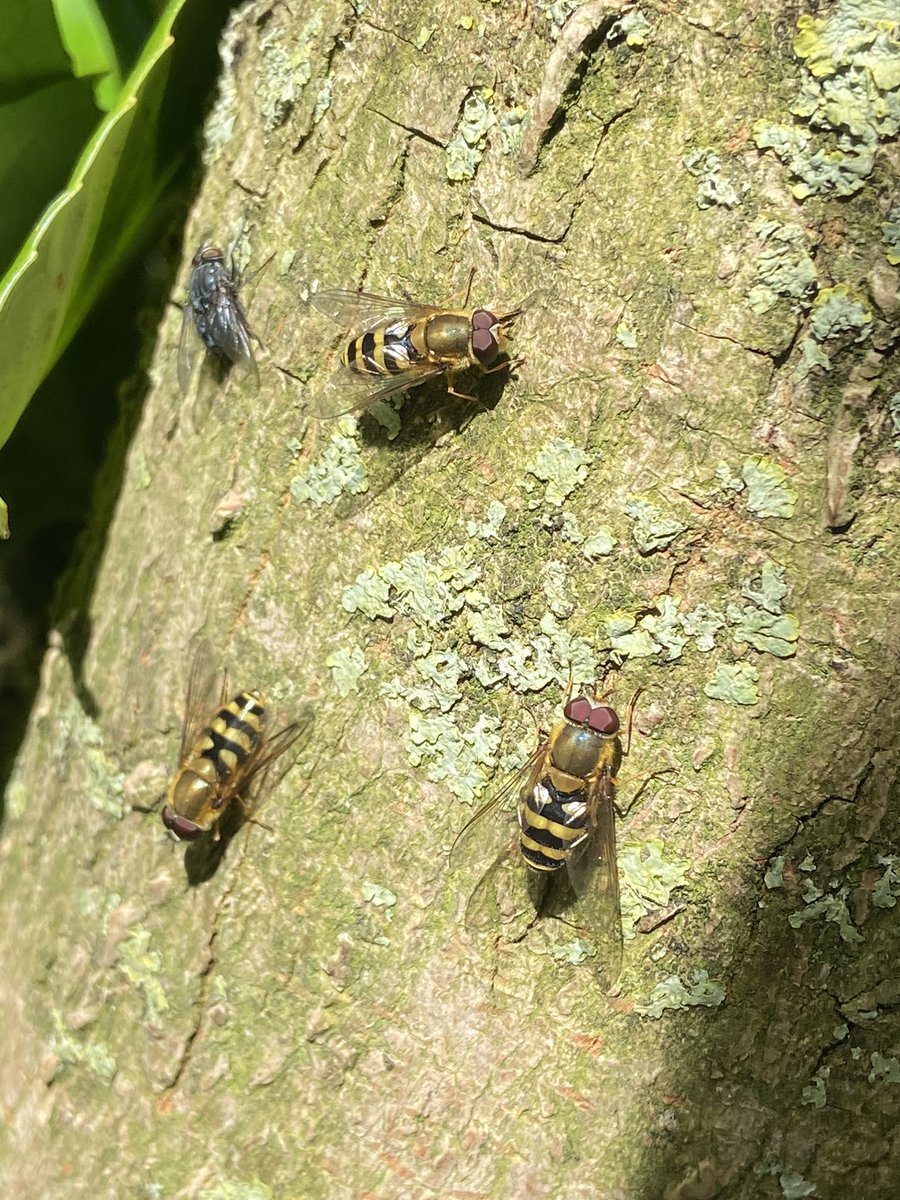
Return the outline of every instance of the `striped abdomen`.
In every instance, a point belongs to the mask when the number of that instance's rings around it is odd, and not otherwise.
[[[350,341],[343,352],[342,359],[345,366],[362,375],[390,376],[399,374],[422,361],[427,356],[424,338],[424,328],[421,323],[399,322],[370,330]]]
[[[260,747],[264,731],[265,710],[261,695],[256,691],[240,693],[219,710],[207,728],[200,734],[191,751],[186,767],[195,771],[200,764],[196,760],[207,760],[212,763],[219,781],[226,781],[246,765]]]
[[[546,774],[537,784],[521,794],[518,810],[521,851],[528,866],[537,871],[554,872],[563,867],[574,849],[588,833],[586,792],[583,787],[567,794],[558,790]]]

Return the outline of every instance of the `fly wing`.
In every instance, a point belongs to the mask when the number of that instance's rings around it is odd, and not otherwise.
[[[454,871],[465,865],[479,865],[496,854],[500,846],[509,839],[511,829],[516,813],[516,805],[509,803],[514,796],[516,800],[522,792],[533,787],[545,754],[546,744],[542,740],[522,767],[508,775],[499,789],[469,820],[456,837],[451,847],[449,857],[449,868]],[[491,822],[492,814],[496,819]]]
[[[209,322],[210,326],[209,331],[211,339],[221,352],[231,363],[244,369],[258,380],[258,371],[251,343],[251,332],[244,312],[231,287],[220,284],[217,290],[216,300]]]
[[[184,763],[199,734],[209,722],[216,704],[216,693],[218,689],[220,704],[227,683],[223,672],[220,686],[211,644],[207,639],[203,639],[196,648],[192,662],[186,694],[179,762]]]
[[[343,327],[359,332],[382,325],[404,320],[413,321],[444,311],[443,309],[365,292],[324,288],[310,295],[310,301],[318,310]]]
[[[177,375],[180,389],[183,395],[187,394],[194,368],[200,348],[200,341],[194,325],[192,309],[189,302],[182,306],[182,319],[180,333],[177,366]]]
[[[343,365],[335,371],[311,403],[310,408],[313,415],[320,419],[329,419],[364,409],[377,400],[382,400],[444,374],[444,366],[423,361],[408,366],[396,374],[391,376],[361,374]]]
[[[567,876],[573,899],[560,915],[584,931],[595,944],[600,962],[605,968],[610,982],[615,982],[621,970],[622,944],[619,879],[616,851],[614,788],[610,771],[604,767],[591,786],[588,798],[588,835],[572,852],[567,862]]]
[[[297,721],[286,726],[264,741],[257,756],[248,763],[246,774],[234,790],[241,792],[246,807],[254,812],[262,803],[266,793],[275,789],[293,764],[293,760],[288,760],[276,771],[272,771],[273,764],[287,752],[301,736],[308,733],[312,723],[311,711]]]

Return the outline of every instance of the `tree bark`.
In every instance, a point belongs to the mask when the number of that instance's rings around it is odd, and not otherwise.
[[[266,0],[238,13],[227,32],[222,98],[207,128],[209,173],[185,238],[185,264],[203,237],[239,245],[248,318],[259,336],[260,389],[233,373],[204,406],[182,401],[175,382],[179,315],[164,319],[142,421],[134,439],[97,569],[75,571],[10,789],[2,844],[3,1194],[21,1200],[116,1198],[670,1197],[895,1196],[898,1175],[897,940],[892,852],[897,840],[897,464],[885,402],[899,388],[885,317],[896,311],[896,273],[885,267],[878,176],[852,200],[794,199],[787,170],[752,141],[755,119],[786,119],[801,68],[785,52],[794,29],[778,5],[647,11],[646,36],[616,27],[617,7],[593,2],[554,26],[554,9],[482,4],[446,11],[388,1],[307,9]],[[448,871],[446,851],[458,830],[535,743],[532,718],[554,724],[571,660],[577,687],[597,680],[621,711],[640,686],[631,751],[620,776],[619,843],[627,936],[623,976],[612,994],[572,929],[551,919],[472,934],[463,918],[481,866]],[[346,336],[305,305],[310,282],[456,304],[473,268],[472,303],[501,313],[520,304],[510,374],[475,379],[475,406],[428,384],[403,402],[398,436],[385,410],[338,424],[307,416]],[[285,717],[314,708],[314,731],[260,814],[205,863],[164,839],[157,807],[175,763],[190,646],[207,635],[238,687],[259,687]],[[868,329],[829,343],[831,371],[796,372],[813,293],[751,306],[766,243],[759,220],[797,227],[821,287],[844,282],[875,299]]]

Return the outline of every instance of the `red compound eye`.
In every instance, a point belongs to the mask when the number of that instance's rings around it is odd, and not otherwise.
[[[620,725],[617,713],[610,707],[601,705],[593,709],[588,718],[588,727],[596,732],[607,735],[614,735],[619,731]]]
[[[576,724],[584,724],[589,722],[593,708],[592,704],[588,698],[581,696],[568,702],[564,708],[564,715],[567,719]]]
[[[198,839],[204,831],[194,823],[185,818],[178,815],[167,804],[162,811],[162,820],[167,829],[179,840],[190,841]]]
[[[472,326],[473,330],[486,329],[490,329],[498,323],[498,319],[494,314],[487,310],[474,310],[472,317]]]
[[[490,329],[481,328],[473,330],[472,339],[472,351],[480,363],[489,363],[497,356],[499,349],[499,344],[497,339]]]

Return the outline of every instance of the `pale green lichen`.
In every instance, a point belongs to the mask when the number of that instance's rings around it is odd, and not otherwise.
[[[624,322],[620,322],[616,330],[616,342],[627,349],[635,349],[637,345],[637,339],[634,333]]]
[[[49,1039],[49,1049],[59,1060],[60,1064],[67,1066],[83,1066],[95,1074],[107,1085],[111,1083],[117,1072],[117,1062],[104,1042],[94,1039],[82,1039],[75,1036],[67,1027],[60,1013],[54,1010],[51,1014],[53,1032]]]
[[[565,500],[578,486],[583,485],[587,478],[588,469],[595,459],[567,439],[554,438],[541,449],[533,462],[526,467],[526,471],[545,484],[544,499],[550,505],[561,506]],[[525,486],[527,491],[529,485],[526,480]]]
[[[818,286],[818,278],[815,266],[805,247],[805,237],[799,226],[761,219],[756,225],[756,232],[764,246],[757,258],[755,282],[747,296],[752,311],[761,315],[773,308],[780,297],[788,300],[794,308],[803,307],[814,295]]]
[[[579,965],[589,958],[596,956],[596,949],[592,944],[577,937],[569,941],[552,947],[551,954],[555,961],[572,965]]]
[[[413,665],[417,675],[427,686],[406,684],[397,677],[382,686],[382,692],[391,698],[405,700],[407,704],[424,712],[438,709],[443,713],[449,712],[461,697],[460,679],[468,673],[468,668],[454,649],[434,650],[414,658]]]
[[[518,155],[521,149],[524,132],[532,119],[529,111],[526,107],[517,106],[506,110],[501,116],[498,123],[498,129],[501,151],[504,155],[513,156]]]
[[[152,1022],[158,1022],[165,1013],[169,1011],[170,1006],[159,976],[162,964],[159,953],[149,950],[151,937],[150,930],[136,929],[119,945],[117,967],[133,985],[143,992],[146,1015]]]
[[[649,21],[639,9],[635,8],[624,14],[612,23],[606,39],[611,42],[623,37],[627,45],[632,48],[641,48],[646,45],[647,37],[652,27]]]
[[[731,633],[735,642],[752,645],[754,649],[782,658],[792,657],[796,652],[796,646],[799,636],[799,620],[792,614],[775,615],[762,609],[729,605],[726,614],[733,627]]]
[[[752,601],[756,606],[776,615],[783,612],[782,602],[787,594],[788,589],[785,579],[785,567],[766,559],[755,573],[742,581],[741,595]]]
[[[361,893],[364,902],[369,903],[376,907],[386,909],[385,915],[389,921],[392,917],[392,910],[398,901],[395,894],[385,887],[365,880],[361,887]]]
[[[470,637],[475,644],[501,651],[506,645],[509,632],[509,626],[500,607],[492,607],[481,611],[467,613],[466,621]]]
[[[839,0],[827,16],[802,15],[798,17],[798,31],[794,43],[795,54],[805,62],[807,70],[802,80],[800,95],[791,110],[797,115],[806,118],[812,127],[845,131],[855,140],[870,146],[881,139],[894,137],[900,130],[900,31],[895,0]]]
[[[422,25],[414,39],[414,44],[418,50],[424,49],[436,30],[436,27],[426,26]]]
[[[477,537],[485,541],[492,542],[498,539],[501,525],[507,514],[507,507],[500,500],[492,500],[488,507],[487,519],[482,523],[471,520],[467,522],[467,533],[472,537]]]
[[[549,560],[543,564],[541,571],[541,585],[549,611],[557,618],[565,620],[576,610],[567,565],[557,560]]]
[[[681,617],[681,624],[687,637],[694,639],[696,650],[706,653],[712,650],[715,645],[715,635],[726,623],[724,614],[701,602]]]
[[[332,502],[344,493],[359,494],[366,492],[369,488],[367,473],[355,436],[356,428],[356,418],[344,416],[337,423],[337,431],[332,436],[328,445],[318,460],[290,481],[290,491],[296,500],[311,503],[317,507]]]
[[[617,856],[621,882],[621,906],[623,935],[626,940],[635,938],[635,926],[645,915],[666,907],[674,890],[686,884],[687,862],[665,858],[664,844],[654,838],[642,843],[627,841],[620,846]]]
[[[759,691],[757,685],[759,678],[759,671],[750,663],[739,662],[735,664],[717,664],[712,679],[705,684],[704,692],[708,697],[735,705],[750,706],[757,704],[759,700]]]
[[[725,998],[724,987],[716,981],[710,980],[707,970],[700,969],[693,972],[690,982],[685,983],[676,975],[669,976],[654,988],[646,1005],[635,1004],[634,1011],[640,1015],[659,1019],[665,1010],[675,1010],[698,1006],[716,1007],[722,1004]]]
[[[429,559],[424,552],[415,552],[398,562],[387,562],[378,573],[392,590],[394,610],[410,617],[420,626],[436,628],[462,608],[465,602],[461,592],[475,584],[482,571],[475,563],[473,549],[460,545],[454,545],[441,550],[435,560]]]
[[[886,909],[895,907],[897,900],[900,895],[900,874],[895,865],[899,860],[894,856],[879,856],[878,862],[886,868],[874,887],[871,896],[873,906]]]
[[[834,287],[822,289],[817,295],[813,305],[810,321],[811,334],[820,342],[848,333],[855,334],[854,340],[858,342],[864,340],[872,330],[873,314],[861,298],[853,294],[847,285],[841,284]]]
[[[820,1109],[825,1106],[827,1098],[826,1083],[831,1073],[830,1067],[822,1066],[814,1075],[811,1084],[803,1088],[801,1094],[801,1103]]]
[[[613,553],[615,546],[615,540],[611,529],[606,526],[599,526],[592,535],[586,538],[581,547],[581,551],[584,557],[590,561],[594,561],[598,558],[607,556]]]
[[[789,518],[793,515],[798,495],[788,486],[786,472],[778,465],[760,457],[753,457],[745,460],[742,466],[742,477],[746,486],[746,500],[748,511],[761,518]]]
[[[800,341],[800,356],[792,373],[792,381],[801,383],[816,366],[826,370],[830,370],[831,364],[829,356],[824,352],[814,338],[807,336]]]
[[[498,718],[482,715],[469,729],[461,729],[448,718],[440,714],[426,715],[409,709],[409,735],[407,747],[409,758],[413,766],[423,766],[427,778],[433,782],[444,783],[452,794],[465,803],[472,803],[486,785],[486,770],[495,767],[500,740],[499,733],[500,724]]]
[[[811,127],[830,135],[833,150],[817,144],[804,129],[758,122],[753,131],[760,148],[772,148],[798,180],[793,190],[798,199],[817,194],[852,195],[862,187],[874,164],[874,149],[880,140],[895,137],[900,127],[900,42],[897,29],[895,0],[838,0],[827,16],[800,15],[794,46],[797,56],[805,62],[799,94],[791,110]]]
[[[900,1062],[896,1057],[884,1055],[877,1051],[873,1051],[870,1056],[871,1070],[867,1077],[869,1083],[883,1082],[895,1084],[900,1084]]]
[[[358,647],[342,648],[330,653],[325,660],[326,665],[331,672],[333,683],[339,695],[343,698],[358,690],[358,681],[368,668],[367,662],[363,651]]]
[[[695,201],[700,210],[716,206],[732,208],[740,204],[740,198],[733,185],[720,175],[721,161],[714,149],[708,147],[693,151],[683,157],[682,162],[687,172],[699,180]]]
[[[784,874],[785,856],[781,855],[772,859],[764,875],[764,884],[768,890],[774,890],[784,886]]]
[[[493,88],[479,88],[472,91],[465,100],[457,129],[446,147],[447,162],[446,169],[447,177],[452,181],[460,181],[473,178],[485,152],[487,131],[496,123],[496,117],[490,103],[493,98]]]
[[[739,493],[744,490],[745,485],[741,477],[735,474],[727,462],[720,460],[715,470],[715,476],[718,487],[721,491]]]
[[[345,587],[342,596],[342,607],[349,613],[359,612],[373,620],[377,617],[391,619],[394,615],[394,610],[390,603],[391,587],[380,575],[368,569],[358,574],[354,583]]]
[[[836,924],[842,940],[849,944],[857,944],[864,940],[851,921],[846,902],[846,893],[844,889],[840,893],[815,899],[803,909],[790,915],[787,921],[794,930],[811,921],[821,918],[827,922]]]
[[[557,40],[566,22],[579,5],[579,0],[536,0],[537,7],[549,22],[549,35],[552,40]]]
[[[869,148],[855,146],[845,139],[839,139],[837,150],[812,149],[814,143],[810,134],[795,127],[759,120],[753,126],[754,140],[760,149],[771,148],[798,181],[791,190],[797,199],[805,199],[811,196],[830,193],[839,196],[851,196],[862,188],[874,165],[874,152]]]
[[[315,11],[307,22],[293,35],[281,23],[272,23],[271,31],[261,36],[259,44],[260,54],[256,85],[252,91],[263,125],[264,132],[269,133],[286,122],[311,77],[313,56],[316,50],[316,40],[322,31],[322,14]]]
[[[656,506],[640,498],[635,498],[626,503],[624,509],[625,515],[632,519],[631,537],[640,555],[648,555],[671,545],[679,535],[687,529],[686,525],[676,518],[667,516]]]
[[[882,231],[883,241],[886,247],[886,255],[888,262],[892,265],[900,265],[900,206],[894,206],[887,215],[887,219],[882,225]]]

